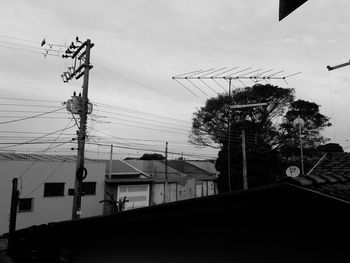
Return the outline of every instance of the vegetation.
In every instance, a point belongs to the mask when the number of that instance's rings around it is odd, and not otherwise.
[[[230,181],[233,189],[242,189],[242,158],[241,135],[243,129],[246,134],[246,151],[248,167],[248,183],[250,187],[271,184],[283,176],[286,166],[299,160],[295,151],[299,151],[300,138],[298,130],[293,127],[293,120],[299,116],[305,120],[305,126],[302,131],[302,137],[305,149],[314,149],[328,140],[320,134],[323,129],[331,125],[328,118],[319,112],[319,107],[316,103],[302,100],[295,100],[294,90],[270,85],[258,85],[233,91],[231,97],[226,94],[222,94],[214,98],[208,99],[205,105],[194,113],[190,141],[195,144],[219,148],[220,149],[215,168],[220,172],[218,183],[219,191],[223,192],[228,190],[228,126],[230,122],[230,157],[231,169]],[[242,105],[258,103],[266,102],[266,106],[243,108],[235,108],[234,105]]]
[[[163,160],[166,158],[162,155],[157,153],[147,154],[146,153],[144,154],[140,157],[140,160]]]

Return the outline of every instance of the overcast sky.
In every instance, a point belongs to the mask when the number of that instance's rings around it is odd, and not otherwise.
[[[68,100],[74,91],[81,92],[81,80],[67,84],[62,82],[60,75],[72,62],[56,56],[43,57],[40,43],[44,37],[47,43],[59,45],[70,44],[78,35],[82,41],[88,38],[95,44],[91,52],[91,62],[94,66],[90,73],[89,97],[91,101],[100,105],[94,109],[95,121],[89,120],[89,135],[96,135],[94,142],[107,142],[106,136],[110,135],[124,139],[109,138],[113,143],[123,142],[126,148],[141,148],[141,143],[152,149],[164,149],[165,141],[169,141],[169,149],[176,152],[209,156],[216,156],[216,151],[209,149],[197,150],[185,145],[193,112],[204,104],[206,99],[214,94],[207,91],[208,96],[195,90],[195,86],[186,85],[198,94],[197,98],[170,78],[172,76],[191,71],[225,67],[256,68],[283,70],[285,75],[303,72],[288,79],[288,84],[279,80],[271,84],[295,89],[297,98],[313,101],[320,105],[320,112],[330,117],[334,126],[325,131],[325,135],[345,147],[350,146],[349,138],[350,119],[347,113],[350,95],[350,67],[328,72],[325,66],[339,64],[349,61],[350,2],[345,0],[310,0],[282,21],[278,22],[278,0],[223,0],[219,1],[197,0],[174,0],[46,1],[14,1],[0,1],[1,23],[0,41],[1,113],[0,123],[15,119],[20,115],[14,111],[22,109],[28,112],[20,116],[31,116],[36,114],[28,111],[46,112],[61,107],[59,102]],[[29,135],[19,134],[16,142],[23,141],[70,126],[68,113],[62,111],[57,119],[38,118],[1,125],[0,131],[26,131]],[[119,158],[141,154],[143,150],[116,148],[115,153]],[[90,156],[109,157],[102,154],[109,152],[107,147],[95,147],[90,145]],[[38,106],[51,106],[46,108],[24,107],[5,104],[34,104]],[[68,150],[71,146],[63,145],[54,149]],[[27,99],[49,100],[49,102],[32,102]],[[54,140],[60,133],[54,133],[49,139]],[[156,118],[150,114],[161,115],[168,118]],[[46,145],[38,145],[38,149],[45,150]],[[8,151],[21,147],[6,147]],[[26,99],[21,101],[9,100],[15,98]],[[112,115],[115,119],[103,118]],[[242,87],[238,81],[234,86]],[[142,111],[149,115],[139,115]],[[75,127],[69,131],[74,134]]]

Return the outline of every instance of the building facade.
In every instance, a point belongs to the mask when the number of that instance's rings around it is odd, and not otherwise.
[[[217,173],[208,172],[183,160],[175,161],[168,161],[167,166],[164,161],[151,160],[128,159],[123,161],[121,160],[106,161],[106,194],[105,198],[108,199],[112,198],[116,201],[122,200],[125,196],[128,201],[125,204],[125,209],[127,210],[188,199],[217,194],[216,185]],[[104,209],[105,214],[111,213],[111,209],[106,205]]]
[[[76,158],[72,156],[61,156],[6,153],[0,153],[0,191],[1,195],[0,204],[0,235],[8,231],[12,185],[12,178],[18,178],[19,199],[16,228],[19,229],[41,224],[66,220],[71,219],[72,210],[73,196],[68,194],[69,189],[74,188],[76,165]],[[104,195],[105,175],[105,163],[88,160],[85,160],[85,166],[88,172],[87,177],[83,182],[83,191],[85,194],[82,198],[82,213],[81,217],[87,217],[101,215],[103,211],[103,204],[99,202],[103,199]]]

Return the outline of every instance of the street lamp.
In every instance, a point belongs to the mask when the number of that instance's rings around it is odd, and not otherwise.
[[[304,120],[301,117],[300,119],[300,115],[295,119],[294,119],[293,123],[293,127],[299,129],[300,143],[301,162],[301,174],[304,175],[304,168],[303,157],[302,140],[301,131],[305,124]]]

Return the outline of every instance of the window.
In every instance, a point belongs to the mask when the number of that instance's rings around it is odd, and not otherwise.
[[[148,185],[126,185],[124,186],[120,186],[119,191],[121,192],[119,193],[134,192],[143,192],[148,190]]]
[[[96,182],[83,182],[82,187],[82,192],[86,195],[95,195],[96,193]]]
[[[18,212],[29,212],[33,211],[33,198],[21,198],[19,199],[18,208]]]
[[[44,188],[44,197],[65,196],[64,195],[64,183],[45,183]]]

